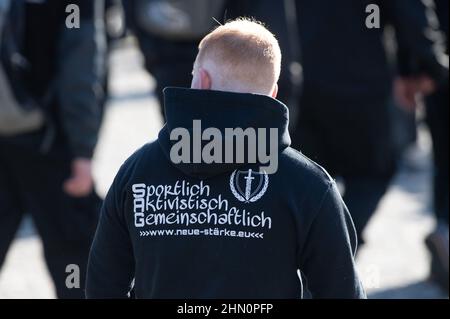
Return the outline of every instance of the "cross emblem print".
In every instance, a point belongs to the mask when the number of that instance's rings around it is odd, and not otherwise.
[[[269,182],[268,176],[266,172],[257,172],[250,169],[247,171],[234,171],[230,178],[230,189],[233,194],[239,201],[247,203],[252,203],[257,201],[264,195],[267,190]],[[245,182],[245,187],[243,191],[241,186]],[[243,181],[240,181],[243,175]],[[256,187],[254,186],[256,181]]]
[[[245,194],[245,198],[247,202],[249,201],[251,193],[252,183],[252,181],[256,178],[252,176],[252,169],[249,169],[248,174],[244,179],[246,180]]]

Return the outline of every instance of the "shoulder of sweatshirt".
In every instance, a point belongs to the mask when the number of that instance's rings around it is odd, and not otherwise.
[[[114,183],[116,188],[124,189],[129,182],[142,175],[142,171],[149,172],[148,168],[152,166],[158,167],[161,163],[161,158],[163,155],[157,142],[153,141],[144,145],[133,153],[127,160],[123,163],[118,172]]]
[[[287,184],[291,190],[305,193],[305,189],[310,190],[315,194],[320,197],[328,191],[335,183],[333,179],[324,168],[307,157],[300,152],[288,146],[279,156],[279,162],[278,173],[281,178],[290,180]]]
[[[287,148],[280,154],[278,171],[272,180],[277,179],[276,185],[284,207],[291,212],[294,219],[299,227],[303,227],[301,233],[307,234],[312,224],[316,219],[324,206],[325,200],[330,201],[338,200],[340,197],[335,182],[325,169],[301,153],[292,148]],[[334,216],[337,218],[341,212],[337,209],[333,212],[328,211],[329,216]]]

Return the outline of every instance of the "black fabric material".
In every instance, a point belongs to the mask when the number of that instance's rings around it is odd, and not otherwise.
[[[339,96],[331,96],[319,91],[314,91],[306,86],[300,101],[301,108],[299,115],[298,129],[293,139],[295,142],[294,147],[300,150],[306,155],[323,166],[334,176],[390,176],[395,169],[395,151],[392,137],[389,99],[368,100],[363,103],[357,100],[349,99]]]
[[[66,110],[70,108],[70,112],[62,112],[62,104],[68,101],[61,101],[57,95],[57,87],[59,73],[61,69],[59,63],[64,63],[64,57],[61,57],[61,53],[69,55],[77,50],[82,38],[78,39],[71,43],[72,47],[63,49],[60,45],[65,21],[68,14],[65,10],[67,5],[74,4],[79,5],[81,22],[85,21],[94,22],[95,2],[103,0],[79,0],[75,1],[65,0],[47,0],[40,2],[26,2],[23,26],[23,42],[18,44],[22,49],[22,53],[28,62],[28,67],[22,82],[15,85],[22,86],[38,101],[42,101],[51,95],[51,101],[47,101],[46,105],[42,105],[47,115],[47,131],[40,135],[36,134],[29,134],[35,138],[32,144],[43,144],[44,139],[51,141],[54,136],[60,140],[64,140],[71,145],[70,150],[72,157],[92,157],[100,123],[101,112],[97,102],[100,102],[101,89],[97,90],[99,99],[88,99],[73,107],[66,105]],[[100,80],[86,75],[88,83],[81,81],[73,81],[77,84],[81,83],[89,89],[95,88]],[[73,87],[73,91],[80,90],[79,87]],[[83,56],[85,60],[93,57]],[[49,146],[43,147],[47,152]],[[88,122],[90,125],[80,125]],[[93,39],[96,35],[90,35]],[[77,95],[84,95],[78,92]],[[75,131],[71,129],[77,127]]]
[[[390,24],[394,26],[399,45],[414,61],[409,61],[402,69],[406,67],[432,75],[439,82],[448,83],[448,67],[443,66],[440,59],[444,51],[438,30],[431,27],[429,17],[433,10],[430,5],[431,1],[409,0],[376,1],[366,0],[356,1],[348,0],[331,2],[326,0],[312,1],[298,0],[297,5],[299,29],[302,51],[301,53],[305,84],[326,94],[331,94],[364,102],[369,99],[376,99],[385,98],[390,95],[393,70],[389,67],[383,35],[385,26]],[[381,19],[381,27],[370,29],[366,28],[366,6],[374,3],[380,5]]]
[[[311,91],[305,88],[305,92],[300,101],[301,107],[298,125],[294,139],[294,147],[301,150],[304,154],[324,167],[334,176],[342,178],[345,185],[344,199],[353,217],[359,240],[363,243],[363,233],[365,228],[376,209],[379,202],[385,193],[396,170],[396,153],[391,132],[390,113],[388,101],[367,101],[363,104],[338,97],[328,98],[318,93],[310,95]]]
[[[134,278],[133,294],[138,298],[207,298],[302,298],[302,286],[296,271],[301,270],[308,283],[307,287],[313,298],[364,298],[365,294],[357,275],[353,259],[357,243],[353,223],[346,207],[333,181],[323,169],[299,153],[289,147],[287,107],[270,97],[256,95],[168,88],[165,92],[168,124],[161,132],[158,141],[146,145],[125,162],[115,179],[103,206],[100,221],[90,254],[86,292],[88,298],[126,298]],[[173,164],[168,156],[171,143],[168,139],[168,130],[177,127],[192,128],[192,119],[201,119],[203,129],[214,126],[220,130],[226,127],[257,128],[280,127],[279,167],[276,173],[267,175],[267,186],[254,201],[243,202],[233,191],[230,184],[243,182],[234,174],[247,173],[259,167],[249,163],[241,166],[195,165],[182,166]],[[149,193],[142,198],[138,187],[145,192],[147,188],[175,185],[184,183],[192,188],[202,184],[208,191],[198,194],[177,192],[173,195],[163,196],[160,200],[173,200],[175,195],[180,201],[190,199],[194,202],[219,198],[227,203],[208,211],[205,207],[156,207],[158,199]],[[190,223],[178,220],[170,225],[162,221],[157,225],[147,222],[154,218],[155,214],[182,218],[183,214],[191,215]],[[242,219],[225,217],[232,211],[238,215],[244,212],[252,218],[259,216],[261,223],[243,224]],[[199,231],[199,235],[178,236],[173,234],[183,229],[187,232]],[[227,221],[216,219],[213,214],[222,215]],[[203,223],[192,214],[206,217]],[[242,232],[243,236],[233,236],[231,231]],[[143,198],[145,203],[143,207],[137,201]],[[206,233],[213,228],[213,235]]]
[[[431,132],[433,147],[434,170],[433,179],[433,196],[434,210],[437,220],[444,223],[449,223],[449,92],[448,87],[440,90],[427,99],[427,122]]]
[[[441,2],[437,8],[434,1],[406,0],[401,0],[389,1],[385,0],[381,1],[383,8],[389,14],[389,21],[395,28],[399,51],[399,73],[404,76],[408,76],[418,74],[425,74],[431,77],[440,85],[448,85],[448,56],[445,56],[445,36],[439,28],[439,21],[440,10],[448,11],[448,3],[447,8]]]
[[[66,149],[60,145],[47,154],[41,155],[38,151],[38,145],[34,145],[34,149],[30,148],[35,138],[30,135],[14,139],[14,144],[9,140],[0,138],[0,265],[2,264],[12,240],[13,240],[24,214],[30,214],[43,241],[44,255],[59,298],[83,298],[87,259],[90,246],[97,222],[101,201],[95,193],[83,198],[73,198],[64,193],[62,188],[63,182],[71,175],[69,155]],[[67,276],[66,267],[70,264],[75,264],[80,266],[81,284],[80,289],[67,289],[65,282]]]
[[[42,3],[27,3],[26,8],[25,26],[26,30],[24,41],[25,56],[29,61],[31,68],[28,79],[27,84],[34,93],[38,96],[46,93],[48,85],[57,72],[57,63],[59,59],[57,55],[57,46],[61,31],[64,26],[65,20],[68,14],[65,11],[66,6],[70,4],[77,4],[80,8],[81,19],[93,20],[94,1],[90,0],[79,0],[75,1],[65,0],[47,0]]]
[[[357,1],[346,0],[342,1],[329,1],[325,0],[313,1],[297,0],[298,19],[301,47],[301,54],[305,85],[314,92],[331,96],[336,96],[362,102],[373,98],[380,99],[385,98],[389,95],[391,74],[384,51],[383,40],[383,28],[377,29],[367,29],[365,21],[368,14],[365,12],[366,6],[374,2],[369,0]]]
[[[388,101],[369,100],[363,104],[338,97],[328,98],[318,93],[310,95],[311,91],[305,87],[305,92],[300,101],[301,105],[298,126],[293,139],[295,143],[294,147],[300,150],[307,156],[327,169],[331,175],[342,178],[345,185],[344,199],[353,217],[359,240],[363,243],[363,233],[365,228],[386,191],[396,170],[396,151],[391,130],[392,126]]]
[[[360,245],[365,243],[364,235],[364,231],[372,216],[376,210],[380,201],[385,194],[391,182],[392,176],[386,175],[388,176],[371,177],[363,176],[357,177],[351,176],[349,177],[344,175],[342,178],[345,184],[345,189],[344,200],[352,216]]]
[[[427,122],[430,129],[433,145],[434,172],[433,177],[433,195],[434,211],[438,222],[449,223],[449,137],[449,89],[448,84],[440,87],[438,91],[426,99],[427,111]],[[443,0],[436,0],[436,9],[441,29],[446,38],[446,50],[448,54],[449,32],[449,1]]]
[[[440,26],[440,30],[445,34],[445,42],[446,40],[445,46],[447,54],[448,54],[449,37],[449,1],[445,0],[435,0],[436,10]]]

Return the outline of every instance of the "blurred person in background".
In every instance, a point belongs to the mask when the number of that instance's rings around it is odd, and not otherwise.
[[[110,72],[111,68],[109,58],[114,50],[119,46],[121,40],[126,37],[125,18],[122,0],[104,0],[104,18],[106,41],[106,50],[104,66],[103,85],[103,95],[100,101],[101,111],[101,117],[102,121],[105,113],[105,110],[110,97]]]
[[[129,0],[123,2],[126,11],[127,25],[136,36],[145,61],[145,67],[155,78],[157,96],[161,106],[161,112],[164,117],[163,100],[163,89],[168,86],[189,87],[192,79],[192,63],[198,52],[198,42],[210,31],[221,23],[239,16],[251,16],[265,22],[278,38],[284,54],[282,74],[280,81],[280,90],[278,99],[286,103],[291,102],[295,97],[299,80],[299,74],[298,67],[290,68],[294,64],[295,42],[299,39],[292,35],[294,23],[288,18],[284,1],[260,0],[183,0]]]
[[[0,265],[4,262],[5,256],[25,213],[31,214],[38,232],[42,239],[45,258],[59,298],[82,298],[84,294],[82,286],[75,290],[66,286],[67,265],[77,265],[80,271],[79,282],[83,285],[89,249],[98,218],[98,210],[101,203],[94,190],[91,168],[91,160],[97,140],[100,124],[105,41],[104,37],[103,18],[104,5],[103,0],[46,0],[40,1],[12,0],[0,0],[1,61],[0,68]]]
[[[409,53],[417,57],[421,62],[423,73],[436,83],[443,83],[448,75],[448,67],[442,63],[444,52],[437,36],[438,32],[429,21],[429,12],[434,11],[429,1],[412,0],[378,1],[328,1],[322,0],[314,1],[298,0],[297,5],[304,83],[303,91],[299,105],[298,127],[293,137],[293,144],[307,156],[321,164],[335,176],[342,178],[345,189],[344,199],[354,220],[360,242],[364,229],[385,193],[396,170],[396,156],[391,129],[391,109],[393,77],[395,73],[388,61],[384,37],[385,27],[390,24],[394,26],[397,39]],[[369,13],[366,8],[374,3],[378,5],[380,16],[379,25],[367,24]]]
[[[425,96],[426,120],[431,133],[433,148],[434,173],[433,178],[433,207],[436,219],[436,228],[426,239],[426,243],[431,255],[431,267],[430,278],[437,283],[448,292],[449,286],[449,93],[448,80],[441,83],[435,83],[427,74],[423,67],[424,61],[418,56],[405,54],[402,75],[396,80],[395,93],[400,105],[413,113]],[[435,28],[439,26],[445,36],[445,51],[448,56],[449,12],[449,0],[435,0],[436,15],[430,12],[429,16]]]

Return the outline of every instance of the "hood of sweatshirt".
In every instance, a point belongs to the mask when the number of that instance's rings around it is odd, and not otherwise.
[[[288,130],[289,118],[288,108],[281,102],[268,96],[207,90],[199,90],[179,88],[165,88],[164,93],[166,123],[159,134],[158,141],[165,155],[172,164],[187,175],[204,179],[213,177],[236,169],[249,164],[246,156],[244,163],[223,163],[207,163],[203,161],[194,163],[192,151],[193,140],[196,135],[194,131],[194,121],[200,120],[202,133],[206,128],[217,128],[221,133],[222,145],[225,145],[226,129],[233,129],[240,128],[244,130],[252,128],[258,133],[261,128],[266,129],[266,143],[270,143],[269,138],[270,129],[277,128],[278,153],[280,153],[290,145],[291,141]],[[172,131],[179,128],[184,129],[190,133],[191,161],[184,163],[174,163],[170,156],[172,147],[179,142],[179,139],[171,140],[170,136]],[[205,140],[201,142],[202,147],[211,141]],[[270,150],[267,145],[267,152]],[[217,135],[214,139],[218,139]]]

